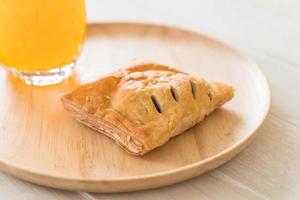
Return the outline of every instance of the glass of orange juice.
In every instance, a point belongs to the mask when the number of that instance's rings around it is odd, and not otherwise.
[[[0,64],[4,66],[9,72],[25,81],[26,84],[35,85],[46,85],[58,83],[65,79],[72,74],[77,56],[81,46],[84,40],[86,25],[85,4],[84,0],[0,0]]]

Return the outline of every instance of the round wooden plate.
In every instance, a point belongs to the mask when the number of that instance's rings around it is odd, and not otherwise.
[[[4,70],[0,70],[0,94],[1,98],[0,111],[0,169],[19,178],[35,183],[56,188],[97,192],[115,192],[139,190],[159,187],[188,179],[201,174],[222,164],[234,156],[247,146],[255,137],[255,132],[266,116],[270,105],[270,92],[266,79],[255,63],[238,52],[223,44],[205,36],[175,28],[154,25],[118,23],[89,25],[86,41],[80,57],[78,61],[76,74],[58,86],[38,87],[26,86],[20,81],[6,74]],[[221,81],[233,85],[236,90],[236,95],[233,100],[220,109],[216,111],[200,124],[171,140],[163,146],[141,157],[134,157],[125,152],[105,136],[94,131],[77,122],[64,110],[60,101],[60,97],[63,93],[72,89],[81,83],[97,79],[101,75],[111,72],[118,68],[137,63],[141,61],[151,61],[176,67],[195,76],[202,77],[209,81]]]

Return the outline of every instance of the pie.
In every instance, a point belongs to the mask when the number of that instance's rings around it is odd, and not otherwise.
[[[182,133],[201,121],[214,110],[233,98],[234,90],[231,86],[221,83],[209,83],[202,79],[196,78],[188,74],[167,66],[155,64],[141,64],[114,72],[93,82],[80,86],[76,89],[64,95],[61,99],[65,108],[72,114],[75,119],[95,130],[108,136],[129,153],[139,156],[144,154],[164,144],[171,138]]]

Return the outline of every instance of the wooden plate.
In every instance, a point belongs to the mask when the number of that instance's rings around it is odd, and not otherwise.
[[[173,28],[154,25],[117,23],[89,25],[87,37],[82,53],[78,61],[77,74],[59,85],[46,87],[28,87],[18,80],[6,75],[5,70],[0,70],[0,94],[1,98],[0,111],[0,169],[19,178],[35,183],[57,188],[97,192],[115,192],[139,190],[158,187],[182,181],[201,174],[222,164],[234,156],[247,146],[255,137],[255,132],[266,116],[270,105],[270,91],[265,77],[254,62],[227,46],[203,35]],[[167,144],[140,158],[129,155],[116,145],[113,141],[75,121],[63,108],[59,99],[60,95],[82,83],[93,80],[120,67],[142,61],[152,61],[177,67],[182,70],[210,81],[216,80],[231,84],[236,88],[236,96],[231,102],[215,112],[200,124],[171,140]]]

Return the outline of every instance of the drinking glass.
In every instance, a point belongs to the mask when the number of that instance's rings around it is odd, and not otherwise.
[[[26,84],[35,85],[46,85],[58,83],[65,79],[72,74],[77,56],[84,39],[86,28],[86,23],[85,4],[84,0],[0,0],[0,64],[6,68],[9,72],[25,81]]]

